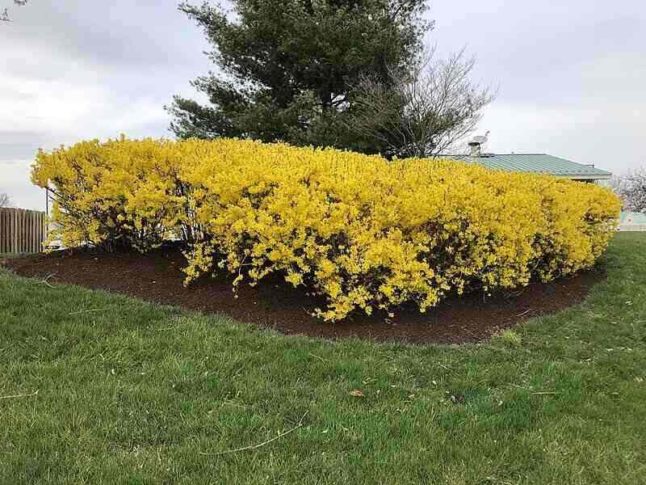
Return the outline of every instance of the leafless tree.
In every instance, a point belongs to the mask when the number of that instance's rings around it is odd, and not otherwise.
[[[618,194],[622,197],[624,204],[624,208],[631,211],[646,213],[646,166],[630,172],[623,176],[618,177],[613,180],[613,186]]]
[[[382,153],[389,157],[424,157],[433,156],[445,151],[474,130],[481,117],[483,108],[494,99],[494,95],[489,88],[483,87],[471,81],[470,76],[475,64],[475,58],[466,58],[463,50],[444,60],[436,60],[433,51],[426,55],[410,73],[390,71],[390,84],[381,83],[365,77],[358,86],[353,115],[347,127],[360,136],[379,140],[383,147]]]
[[[4,8],[0,13],[0,21],[7,22],[11,21],[9,14],[8,8]],[[14,5],[23,6],[27,4],[28,0],[13,0]]]
[[[9,197],[6,193],[0,193],[0,208],[6,207],[10,207],[11,203],[11,201]]]

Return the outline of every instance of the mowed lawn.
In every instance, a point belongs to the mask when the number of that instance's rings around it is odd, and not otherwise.
[[[485,344],[458,346],[412,346],[351,341],[332,342],[285,336],[219,318],[152,305],[125,297],[20,278],[0,269],[0,483],[481,483],[604,483],[615,484],[646,483],[646,233],[617,235],[604,259],[609,278],[595,287],[584,304],[551,316],[534,320]],[[224,452],[255,445],[254,449]]]

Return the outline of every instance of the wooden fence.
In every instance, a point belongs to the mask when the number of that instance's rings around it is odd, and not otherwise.
[[[0,254],[20,254],[37,253],[42,251],[44,242],[47,236],[47,218],[44,212],[21,209],[7,208],[0,208]]]

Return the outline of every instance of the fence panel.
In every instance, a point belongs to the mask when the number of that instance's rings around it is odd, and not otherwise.
[[[44,212],[21,209],[7,208],[0,208],[0,254],[24,254],[40,252],[43,248],[43,244],[47,236],[47,218]]]
[[[625,232],[629,232],[646,231],[646,224],[623,224],[619,226],[619,231]]]

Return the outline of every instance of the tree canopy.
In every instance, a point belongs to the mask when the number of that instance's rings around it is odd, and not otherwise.
[[[623,199],[625,209],[631,211],[646,213],[646,167],[641,167],[615,179],[613,184],[616,191]]]
[[[422,49],[423,35],[433,24],[423,21],[422,14],[426,8],[424,0],[239,0],[233,0],[233,12],[205,3],[199,6],[183,3],[179,8],[203,28],[213,49],[208,55],[219,69],[194,81],[192,85],[208,97],[209,105],[177,96],[169,109],[174,118],[170,129],[180,138],[194,137],[211,138],[222,136],[248,137],[265,141],[283,140],[291,143],[333,146],[368,152],[379,152],[380,142],[347,131],[348,120],[352,116],[354,89],[366,76],[387,86],[392,78],[391,72],[407,72],[416,62]]]

